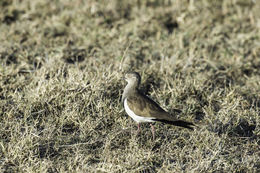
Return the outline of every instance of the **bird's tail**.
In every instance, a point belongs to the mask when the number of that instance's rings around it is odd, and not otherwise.
[[[162,122],[164,123],[177,126],[187,128],[191,130],[195,129],[191,126],[195,126],[193,123],[180,120],[172,121],[161,119],[154,119],[152,120]]]

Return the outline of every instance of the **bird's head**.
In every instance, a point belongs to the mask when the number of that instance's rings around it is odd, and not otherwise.
[[[129,72],[127,73],[126,73],[124,78],[128,83],[129,84],[136,85],[137,87],[140,83],[141,81],[141,75],[140,77],[139,73],[135,72]]]

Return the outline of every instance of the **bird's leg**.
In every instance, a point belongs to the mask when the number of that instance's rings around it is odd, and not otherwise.
[[[141,132],[140,123],[137,124],[138,127],[137,134],[140,132]]]
[[[155,138],[155,129],[153,125],[151,124],[150,124],[153,137],[153,141]]]

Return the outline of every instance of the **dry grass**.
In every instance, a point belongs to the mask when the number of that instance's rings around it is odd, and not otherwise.
[[[192,1],[171,0],[165,1],[154,0],[138,1],[115,0],[109,1],[76,1],[0,0],[0,65],[0,172],[260,172],[260,115],[260,5],[258,0],[248,0],[212,1],[208,0]],[[123,110],[120,98],[125,83],[121,78],[124,72],[134,70],[142,74],[142,89],[169,111],[181,109],[180,118],[195,122],[198,126],[194,132],[179,128],[156,123],[156,140],[152,141],[152,136],[148,124],[142,124],[142,134],[136,135],[136,125]]]

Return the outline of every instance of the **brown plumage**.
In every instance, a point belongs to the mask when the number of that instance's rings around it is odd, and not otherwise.
[[[156,121],[165,123],[190,129],[193,129],[194,124],[190,122],[182,121],[184,120],[179,120],[174,116],[167,112],[158,105],[158,104],[148,97],[140,92],[138,89],[139,86],[141,81],[141,78],[139,74],[135,72],[133,72],[125,74],[125,79],[128,83],[124,90],[124,92],[122,98],[122,102],[124,103],[124,107],[128,115],[130,115],[138,124],[138,132],[139,130],[139,123],[142,122],[156,122]],[[151,124],[153,135],[154,138],[154,129],[152,125]]]
[[[193,127],[191,127],[195,124],[184,121],[176,119],[175,117],[167,112],[163,109],[155,102],[151,99],[145,95],[139,92],[132,95],[127,98],[127,103],[129,107],[135,114],[139,116],[152,118],[152,120],[161,122],[169,124],[186,128],[193,130]]]

